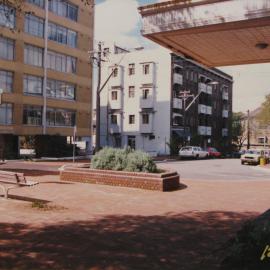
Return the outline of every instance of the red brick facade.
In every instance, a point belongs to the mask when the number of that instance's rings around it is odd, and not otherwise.
[[[65,181],[79,182],[84,183],[99,184],[115,186],[129,187],[160,191],[167,191],[178,190],[180,182],[180,177],[177,172],[152,173],[147,173],[125,172],[121,171],[99,170],[85,168],[72,166],[70,166],[63,168],[60,173],[60,180]]]

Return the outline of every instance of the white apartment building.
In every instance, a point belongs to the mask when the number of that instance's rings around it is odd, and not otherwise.
[[[108,83],[101,93],[101,134],[100,141],[102,147],[107,146],[123,148],[128,146],[145,151],[154,156],[171,154],[167,144],[173,138],[178,140],[180,145],[184,143],[184,138],[189,144],[204,146],[211,145],[219,149],[226,148],[230,145],[231,131],[230,122],[232,107],[232,77],[216,69],[209,69],[191,60],[178,56],[163,48],[149,50],[139,49],[129,52],[115,46],[110,51],[109,61],[102,64],[102,85],[113,72],[113,74]],[[189,90],[194,97],[199,96],[183,117],[184,113],[182,101],[179,94],[184,90]],[[213,81],[217,82],[217,86],[208,84]],[[93,143],[95,143],[95,136],[93,136]],[[226,108],[227,115],[223,114]],[[225,129],[227,133],[223,134]]]
[[[171,57],[169,51],[165,49],[158,49],[154,50],[136,50],[131,52],[117,51],[117,53],[112,52],[110,56],[110,62],[103,64],[102,73],[102,78],[104,82],[114,68],[115,70],[111,79],[101,94],[101,146],[124,147],[130,146],[132,148],[144,150],[152,155],[165,154],[169,154],[169,149],[166,144],[170,139],[170,102],[171,98],[170,94],[171,80]],[[114,65],[119,63],[116,70]]]

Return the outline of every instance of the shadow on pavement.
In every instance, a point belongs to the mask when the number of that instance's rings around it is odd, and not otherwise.
[[[244,221],[255,216],[255,213],[215,212],[190,212],[179,215],[157,216],[110,216],[97,220],[72,222],[58,225],[50,225],[42,227],[33,227],[21,224],[0,223],[0,269],[18,269],[22,270],[55,269],[75,270],[92,269],[152,269],[169,269],[182,270],[198,269],[212,270],[217,269],[221,258],[217,250],[238,230]]]

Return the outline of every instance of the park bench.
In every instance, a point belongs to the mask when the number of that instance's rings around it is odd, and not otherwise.
[[[0,170],[0,186],[2,189],[4,193],[4,196],[7,200],[8,196],[8,193],[10,189],[18,187],[30,187],[35,185],[39,183],[37,182],[26,180],[26,179],[23,173],[17,173],[13,172],[5,171]]]

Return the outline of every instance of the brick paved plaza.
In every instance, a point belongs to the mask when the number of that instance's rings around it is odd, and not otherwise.
[[[25,172],[28,179],[39,181],[40,185],[30,188],[23,188],[11,190],[11,198],[7,200],[0,199],[0,269],[216,269],[221,255],[214,250],[221,247],[240,227],[243,222],[268,209],[270,204],[270,181],[206,181],[181,179],[182,187],[179,191],[164,193],[137,189],[85,184],[60,182],[57,169],[63,163],[43,163],[38,164],[26,162],[19,165],[10,163],[0,168]],[[32,208],[32,200],[48,201],[48,209]]]

